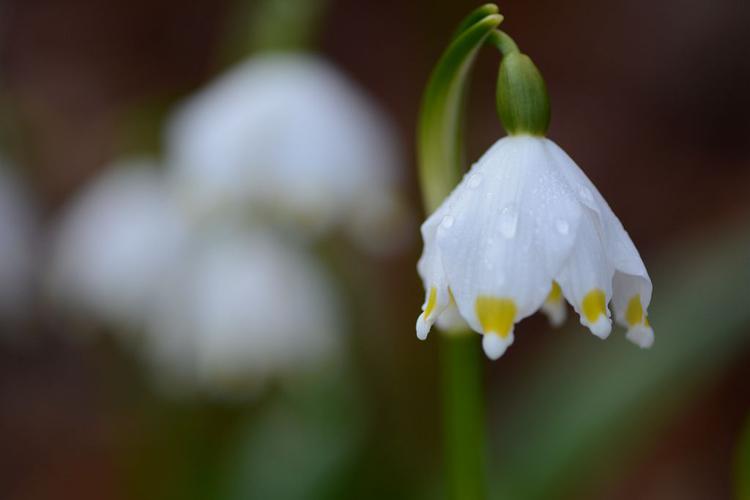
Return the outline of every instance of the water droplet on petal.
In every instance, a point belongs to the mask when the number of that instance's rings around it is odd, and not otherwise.
[[[562,219],[557,219],[555,223],[555,226],[558,232],[562,235],[567,235],[569,231],[569,226],[568,222]]]
[[[586,187],[581,187],[579,190],[579,194],[580,196],[584,201],[589,203],[593,201],[593,196],[590,190]]]
[[[473,173],[470,177],[468,181],[468,187],[472,189],[477,189],[475,188],[479,187],[482,182],[482,178],[481,174],[477,173]]]
[[[500,213],[499,224],[499,228],[502,235],[507,238],[510,239],[514,237],[516,233],[518,218],[518,212],[515,206],[513,204],[504,206]]]
[[[445,215],[441,221],[441,225],[444,229],[448,229],[453,226],[454,221],[454,217],[450,215]]]

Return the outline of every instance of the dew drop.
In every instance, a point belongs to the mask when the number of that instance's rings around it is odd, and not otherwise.
[[[446,215],[442,218],[441,223],[441,227],[445,229],[448,229],[452,227],[454,222],[454,217],[450,215]]]
[[[509,239],[513,238],[516,233],[518,218],[518,211],[514,205],[507,205],[500,211],[499,227],[501,234],[505,237]]]
[[[593,201],[593,196],[590,190],[586,187],[581,187],[579,190],[579,194],[584,201],[589,203]]]
[[[567,235],[569,231],[569,226],[568,222],[562,219],[557,219],[555,223],[555,226],[558,232],[562,235]]]
[[[482,178],[481,174],[477,173],[473,173],[470,177],[468,181],[468,187],[472,189],[475,189],[480,186],[482,182]]]

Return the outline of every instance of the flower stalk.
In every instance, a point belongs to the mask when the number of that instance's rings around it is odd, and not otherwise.
[[[448,498],[474,500],[485,498],[486,467],[485,463],[486,449],[483,392],[481,380],[482,376],[481,351],[477,336],[464,331],[459,334],[441,334],[440,353],[443,417],[445,463],[448,470],[447,481]]]
[[[470,13],[460,25],[451,43],[439,61],[427,85],[421,109],[417,136],[421,188],[427,213],[433,212],[458,183],[463,175],[463,142],[462,127],[467,84],[470,71],[479,48],[488,40],[503,19],[495,5],[487,4]],[[449,499],[480,500],[486,497],[485,468],[484,410],[481,377],[481,359],[478,339],[467,330],[444,332],[440,346],[445,461]]]

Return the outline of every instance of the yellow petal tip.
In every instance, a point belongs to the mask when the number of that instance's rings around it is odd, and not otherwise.
[[[513,300],[506,298],[500,298],[489,296],[479,296],[476,300],[475,306],[477,317],[484,333],[493,333],[504,339],[508,337],[512,329],[517,311],[516,305]]]

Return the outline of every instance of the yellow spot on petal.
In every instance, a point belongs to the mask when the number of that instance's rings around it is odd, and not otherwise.
[[[424,318],[428,318],[434,310],[437,302],[437,291],[436,287],[431,287],[429,293],[427,304],[424,311]]]
[[[456,303],[451,289],[449,286],[448,291],[450,301],[450,305],[455,305]]]
[[[626,309],[625,316],[627,322],[631,327],[642,322],[644,318],[643,310],[639,294],[637,294],[631,298]]]
[[[479,296],[476,301],[475,305],[476,313],[482,328],[485,333],[493,333],[498,335],[502,338],[506,338],[510,332],[513,325],[516,314],[516,306],[513,300],[505,298],[499,298],[488,296]]]
[[[552,287],[547,297],[545,302],[550,303],[554,303],[560,301],[562,296],[562,292],[559,284],[555,281],[552,282]]]
[[[600,289],[593,289],[584,296],[582,303],[582,310],[585,317],[590,323],[594,323],[602,315],[606,315],[606,297],[604,291]]]

